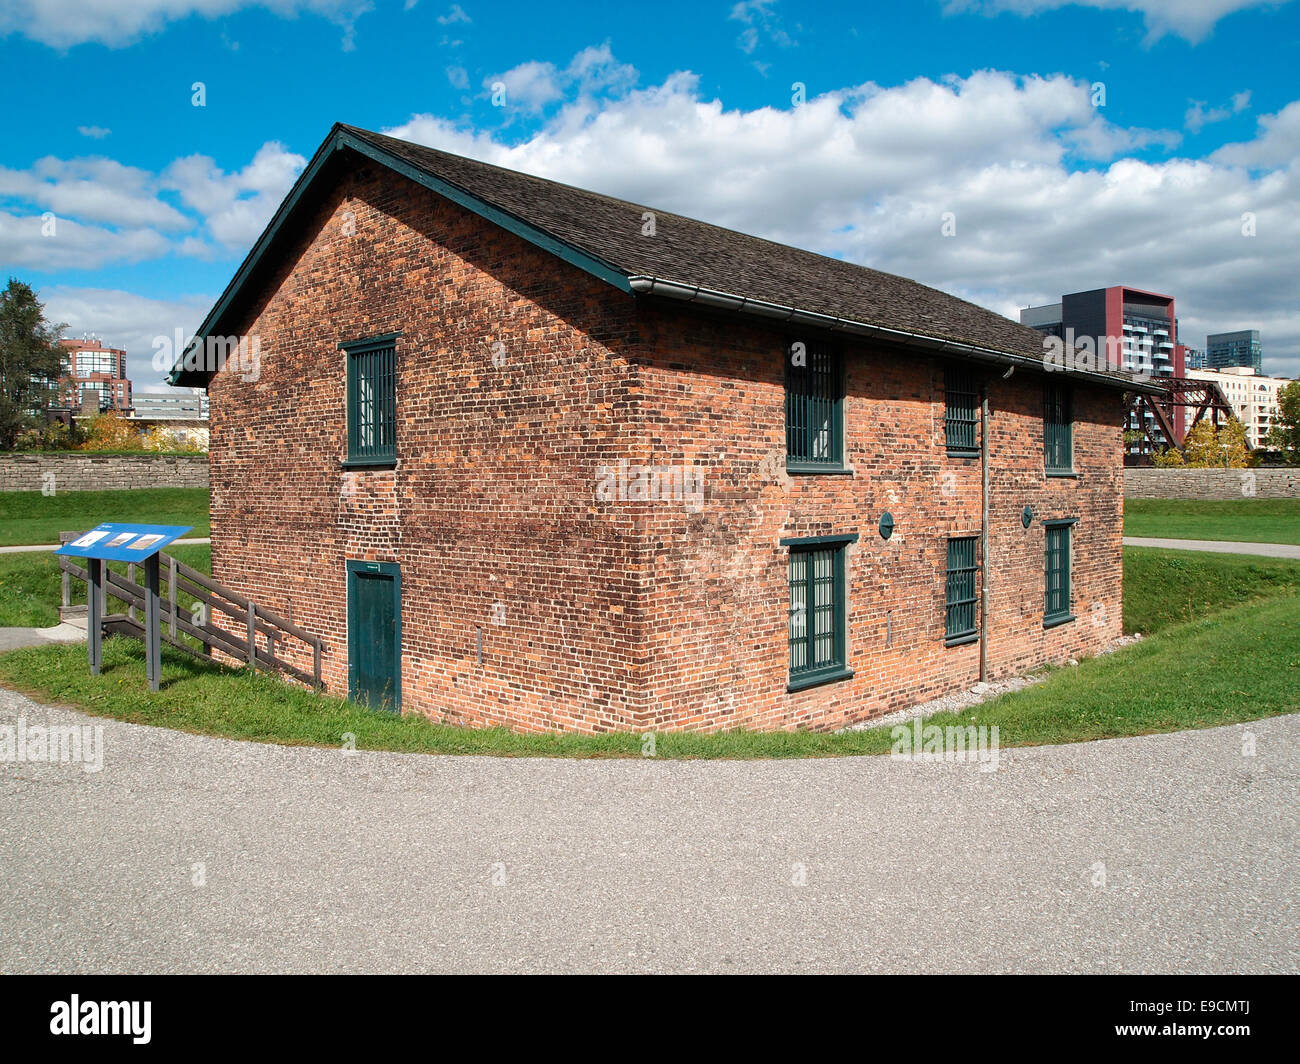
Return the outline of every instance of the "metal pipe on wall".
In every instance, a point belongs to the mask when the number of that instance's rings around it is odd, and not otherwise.
[[[979,675],[981,682],[987,681],[987,623],[989,611],[989,573],[988,556],[990,515],[989,492],[989,457],[988,434],[989,413],[988,380],[986,376],[981,383],[980,442],[981,464],[980,580],[981,584],[979,638]]]

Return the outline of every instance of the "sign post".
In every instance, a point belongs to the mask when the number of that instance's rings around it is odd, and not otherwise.
[[[102,611],[104,599],[102,585],[103,562],[96,558],[90,558],[87,562],[88,571],[87,594],[87,635],[89,667],[91,675],[99,675],[102,663]]]
[[[161,613],[159,552],[192,527],[135,524],[104,523],[57,549],[56,554],[86,559],[88,582],[87,636],[89,666],[92,675],[99,675],[102,665],[102,630],[105,596],[105,563],[112,560],[144,564],[146,578],[145,617],[146,672],[150,691],[159,691],[161,672]],[[169,597],[174,603],[175,591],[173,574]]]
[[[146,577],[146,601],[145,620],[147,676],[150,692],[159,690],[161,659],[160,583],[159,574],[159,554],[154,553],[145,561]]]

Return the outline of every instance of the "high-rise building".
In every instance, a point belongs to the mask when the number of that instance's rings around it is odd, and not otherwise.
[[[1020,313],[1020,323],[1075,345],[1087,341],[1103,365],[1157,377],[1184,377],[1185,370],[1183,360],[1186,349],[1178,341],[1174,298],[1126,286],[1113,287],[1063,295],[1060,303],[1024,308]],[[1144,425],[1135,411],[1130,411],[1127,429],[1144,431],[1149,437],[1163,442],[1163,435],[1149,412]],[[1180,407],[1174,411],[1176,433],[1183,430],[1183,415]],[[1135,443],[1128,448],[1135,454],[1145,445]]]
[[[1245,426],[1247,446],[1253,449],[1265,446],[1269,432],[1275,423],[1278,412],[1278,392],[1291,381],[1261,375],[1251,366],[1238,366],[1215,370],[1190,370],[1187,375],[1192,379],[1215,382],[1226,397],[1236,416]]]
[[[1123,286],[1065,294],[1060,303],[1026,308],[1020,312],[1021,323],[1045,333],[1078,343],[1085,338],[1089,339],[1100,358],[1109,355],[1110,366],[1157,376],[1181,376],[1184,368],[1179,359],[1174,297]]]
[[[1204,349],[1200,349],[1185,347],[1184,363],[1186,371],[1197,370],[1202,370],[1207,368],[1206,353]]]
[[[132,383],[127,377],[126,351],[105,346],[98,339],[61,339],[63,351],[63,371],[68,384],[63,396],[64,405],[80,409],[89,404],[99,411],[112,409],[124,412],[132,407]]]
[[[1223,369],[1229,367],[1250,367],[1258,374],[1262,374],[1262,349],[1259,330],[1242,330],[1240,331],[1208,335],[1206,342],[1206,355],[1205,368],[1211,370]]]

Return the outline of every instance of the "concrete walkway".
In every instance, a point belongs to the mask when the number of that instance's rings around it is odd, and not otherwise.
[[[1300,971],[1300,714],[1211,729],[1071,745],[1002,750],[997,772],[966,764],[856,757],[760,761],[580,760],[436,756],[235,742],[84,715],[0,690],[0,727],[86,727],[82,756],[96,771],[48,760],[0,761],[0,971],[11,972],[1274,972]]]
[[[84,623],[80,626],[65,622],[49,628],[21,627],[0,627],[0,652],[26,647],[43,645],[51,643],[68,643],[86,641],[86,628]]]
[[[52,551],[58,549],[59,544],[48,544],[46,545],[30,545],[0,546],[0,553],[12,553],[31,552]],[[210,544],[211,540],[207,537],[197,538],[183,538],[173,541],[174,545],[205,544]]]
[[[1123,546],[1150,547],[1221,553],[1257,555],[1278,558],[1300,560],[1300,545],[1265,543],[1158,538],[1123,537]]]

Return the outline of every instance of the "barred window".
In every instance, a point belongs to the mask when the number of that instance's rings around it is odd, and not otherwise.
[[[957,537],[948,540],[947,555],[945,608],[945,641],[950,645],[973,641],[977,636],[976,614],[978,565],[977,560],[977,537]]]
[[[1045,522],[1045,597],[1044,626],[1051,626],[1075,619],[1070,612],[1071,588],[1071,529],[1076,521]]]
[[[979,451],[978,429],[980,400],[974,374],[967,369],[951,367],[945,370],[945,439],[948,453],[956,456],[977,455]]]
[[[1048,383],[1044,390],[1044,440],[1045,468],[1047,473],[1073,473],[1072,425],[1072,398],[1069,385],[1062,383]]]
[[[396,384],[395,343],[398,333],[342,344],[347,360],[347,406],[348,462],[360,464],[386,464],[396,460]]]
[[[843,396],[842,363],[838,351],[825,344],[797,342],[786,353],[786,400],[787,468],[793,471],[810,472],[843,467]]]
[[[789,548],[789,681],[792,689],[853,675],[846,666],[847,631],[846,546],[858,538],[854,535],[783,541]]]

